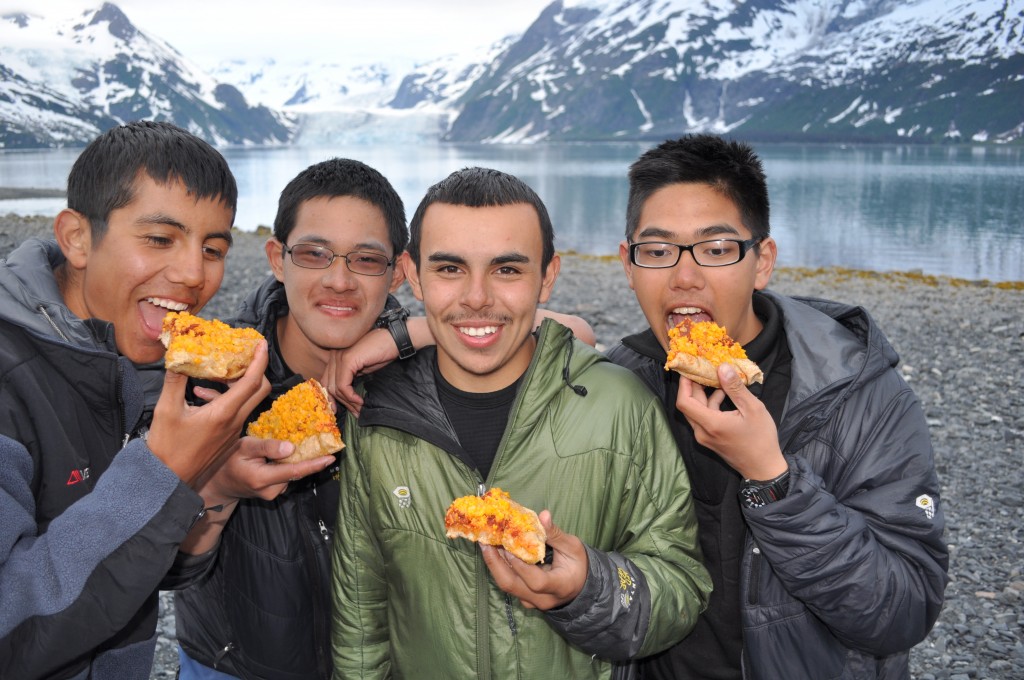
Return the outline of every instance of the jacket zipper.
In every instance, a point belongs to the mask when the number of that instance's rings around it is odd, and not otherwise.
[[[330,663],[327,657],[328,653],[321,641],[326,641],[329,636],[319,622],[325,618],[318,614],[322,610],[321,604],[325,599],[320,589],[318,546],[313,544],[303,527],[303,513],[299,501],[295,499],[296,512],[295,516],[299,524],[299,535],[303,537],[302,541],[307,551],[307,563],[309,567],[311,584],[313,588],[313,596],[312,600],[314,628],[314,641],[317,667],[319,676],[325,678],[329,677],[330,671]],[[313,493],[312,508],[317,520],[321,537],[326,545],[330,540],[330,535],[320,515],[315,485],[311,487]]]
[[[752,550],[751,567],[749,575],[748,596],[748,604],[753,605],[759,604],[759,576],[761,565],[762,557],[760,549],[755,545]]]

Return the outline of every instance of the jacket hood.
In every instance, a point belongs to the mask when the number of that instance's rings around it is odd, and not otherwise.
[[[361,426],[402,424],[401,428],[416,436],[451,450],[461,451],[457,437],[439,401],[434,378],[435,347],[426,347],[409,360],[394,362],[369,377],[366,399],[358,421]],[[595,350],[574,338],[571,330],[547,318],[537,332],[538,341],[535,353],[524,377],[517,400],[519,422],[528,425],[543,417],[556,390],[571,389],[582,399],[586,396],[586,372],[591,365],[608,360]],[[520,398],[527,391],[531,395],[529,401]],[[553,375],[560,376],[556,381],[549,378]]]
[[[0,289],[4,294],[0,296],[0,318],[40,336],[58,339],[76,346],[111,350],[113,341],[109,323],[94,320],[84,321],[73,314],[64,302],[54,274],[55,269],[66,261],[56,241],[32,238],[25,241],[0,262]]]
[[[762,292],[781,310],[786,337],[793,359],[791,382],[784,421],[793,424],[779,433],[784,449],[791,445],[801,446],[801,433],[814,431],[825,421],[854,393],[883,373],[895,367],[900,359],[871,316],[863,307],[815,298],[785,296],[769,291]]]
[[[247,294],[239,305],[236,315],[232,321],[232,325],[242,325],[254,328],[266,336],[280,317],[288,313],[288,305],[284,285],[276,279],[273,275],[269,275],[254,289]]]

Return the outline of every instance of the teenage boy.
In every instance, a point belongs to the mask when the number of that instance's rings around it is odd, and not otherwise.
[[[834,302],[788,298],[767,291],[778,248],[769,234],[769,197],[761,162],[749,146],[710,135],[695,135],[663,143],[642,155],[630,168],[626,239],[620,246],[620,258],[650,328],[609,350],[609,358],[640,375],[671,416],[674,434],[692,481],[704,558],[715,585],[710,604],[691,635],[641,668],[645,678],[909,678],[908,650],[927,636],[941,609],[949,557],[942,537],[944,522],[928,429],[919,401],[895,368],[899,358],[865,310]],[[708,390],[664,369],[669,330],[685,318],[713,321],[724,327],[766,374],[764,384],[745,387],[733,368],[724,364],[718,371],[723,389]]]
[[[68,207],[54,218],[55,241],[28,240],[0,264],[0,509],[0,678],[149,678],[155,646],[159,587],[196,517],[216,511],[205,495],[197,494],[228,455],[286,456],[292,445],[237,437],[245,417],[268,393],[265,344],[261,344],[249,370],[213,402],[198,408],[186,404],[186,377],[147,366],[162,360],[165,351],[158,337],[167,310],[199,311],[219,288],[230,243],[238,190],[224,158],[205,142],[170,124],[140,122],[114,127],[90,143],[75,162],[68,178]]]
[[[260,495],[244,498],[210,519],[202,542],[183,546],[184,551],[199,552],[215,547],[205,557],[216,562],[200,582],[176,594],[176,630],[181,649],[181,678],[331,678],[329,627],[330,548],[337,516],[338,478],[333,456],[322,457],[315,473],[289,484],[251,491],[239,489],[238,496]],[[390,295],[404,280],[403,270],[394,266],[408,239],[403,202],[384,175],[360,162],[337,158],[312,165],[300,173],[282,190],[273,234],[264,247],[273,274],[247,297],[231,325],[256,327],[268,340],[269,362],[266,373],[273,392],[249,418],[256,418],[276,398],[305,379],[322,379],[331,353],[349,347],[376,325]],[[385,316],[400,334],[403,314]],[[392,298],[388,308],[401,309]]]
[[[347,450],[342,460],[338,534],[334,547],[334,662],[340,677],[612,677],[615,665],[674,644],[688,632],[705,603],[709,584],[698,553],[687,476],[658,403],[629,373],[614,366],[551,319],[533,333],[536,308],[548,299],[560,267],[547,210],[534,192],[517,178],[494,170],[467,167],[430,188],[412,218],[410,247],[402,261],[415,296],[422,301],[436,346],[389,365],[369,379],[360,417],[346,416]],[[550,565],[528,565],[498,549],[445,538],[443,518],[452,499],[498,486],[524,505],[538,509],[554,556]]]

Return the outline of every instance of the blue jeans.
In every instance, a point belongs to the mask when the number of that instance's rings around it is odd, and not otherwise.
[[[235,676],[229,675],[204,665],[188,656],[179,645],[179,680],[238,680]]]

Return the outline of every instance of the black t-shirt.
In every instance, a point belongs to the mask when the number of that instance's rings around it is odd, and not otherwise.
[[[501,390],[489,393],[472,393],[459,390],[443,378],[435,362],[434,368],[440,401],[458,437],[459,442],[485,480],[488,476],[507,424],[510,411],[515,399],[521,379]]]
[[[675,437],[688,470],[699,528],[699,538],[706,566],[712,578],[713,588],[708,609],[700,616],[694,629],[683,641],[666,651],[645,661],[641,666],[641,677],[645,679],[674,680],[697,678],[704,680],[737,680],[741,679],[742,628],[740,594],[740,570],[746,529],[738,495],[741,477],[715,453],[697,443],[685,418],[674,406],[680,376],[674,372],[668,372],[670,382],[664,395]],[[778,427],[790,384],[791,356],[782,327],[781,316],[776,306],[763,296],[754,296],[754,310],[764,327],[755,339],[743,346],[749,358],[759,365],[765,375],[764,385],[754,383],[748,389],[766,405]],[[722,410],[734,410],[733,404],[726,398]]]

